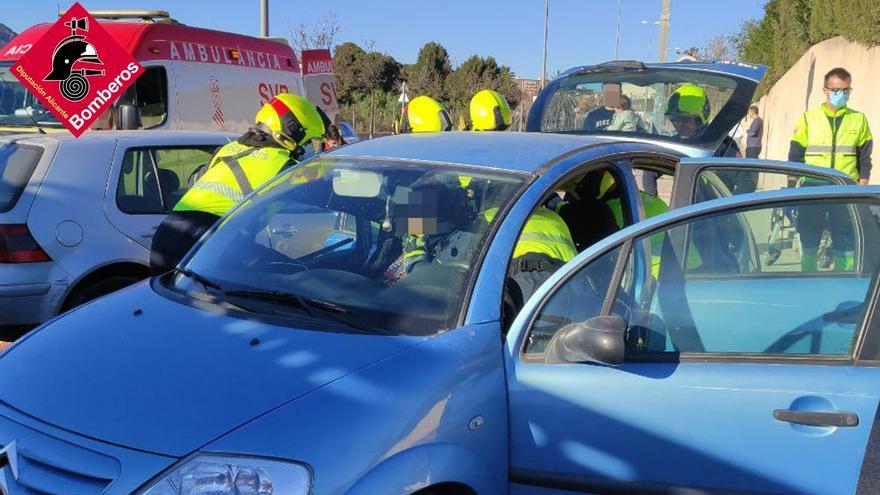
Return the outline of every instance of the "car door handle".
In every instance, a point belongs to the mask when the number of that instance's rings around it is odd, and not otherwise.
[[[785,409],[778,409],[773,411],[773,417],[777,420],[801,425],[821,427],[854,427],[859,425],[859,418],[857,414],[843,411],[837,412],[828,412],[800,411]]]

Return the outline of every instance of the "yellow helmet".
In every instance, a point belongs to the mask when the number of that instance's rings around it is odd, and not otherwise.
[[[275,96],[258,111],[255,118],[256,128],[269,134],[283,147],[290,150],[303,146],[311,140],[323,138],[330,120],[309,100],[297,95],[283,93]]]
[[[470,102],[469,111],[473,130],[478,131],[498,131],[503,130],[510,126],[512,122],[511,111],[508,103],[504,97],[497,91],[485,89],[480,91],[473,96]]]
[[[704,126],[708,122],[710,111],[710,105],[705,90],[701,87],[694,84],[683,84],[672,93],[667,102],[667,107],[665,113],[666,116],[692,115],[698,117]]]
[[[412,133],[427,132],[437,132],[448,131],[452,129],[452,121],[446,109],[439,102],[428,96],[423,95],[417,97],[410,101],[407,110],[407,119]]]

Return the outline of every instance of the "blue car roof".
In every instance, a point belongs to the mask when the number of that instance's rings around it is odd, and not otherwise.
[[[756,82],[760,82],[767,70],[767,66],[738,62],[717,62],[687,62],[665,63],[646,63],[642,64],[645,69],[671,69],[689,71],[711,72],[744,78]],[[574,67],[565,71],[554,79],[563,78],[572,74],[587,71],[596,70],[604,66],[610,66],[616,64],[616,62],[609,62],[605,64],[595,65],[587,65]]]
[[[334,157],[366,157],[414,160],[483,167],[519,172],[530,173],[556,158],[578,149],[599,144],[610,144],[618,141],[595,136],[508,132],[446,132],[442,133],[406,134],[364,141],[343,147],[329,154]]]

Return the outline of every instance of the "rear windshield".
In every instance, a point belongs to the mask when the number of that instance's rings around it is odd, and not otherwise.
[[[680,70],[648,70],[644,71],[602,71],[571,75],[556,81],[548,88],[540,114],[540,131],[556,133],[609,134],[658,138],[695,145],[708,144],[720,140],[738,121],[752,94],[751,82],[745,82],[723,75]]]
[[[24,189],[35,169],[44,151],[41,147],[14,143],[0,144],[0,212],[5,212],[12,209]]]

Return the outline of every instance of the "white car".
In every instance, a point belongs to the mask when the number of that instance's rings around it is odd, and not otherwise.
[[[197,167],[209,163],[215,150],[236,137],[226,133],[175,131],[115,131],[86,134],[77,140],[68,134],[38,134],[10,136],[0,140],[0,329],[13,333],[44,321],[67,309],[149,276],[149,250],[154,230],[188,188],[190,175]]]

